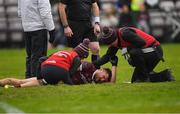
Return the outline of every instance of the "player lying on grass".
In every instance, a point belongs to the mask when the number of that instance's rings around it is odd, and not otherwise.
[[[81,65],[80,59],[86,58],[88,55],[88,44],[83,42],[83,43],[79,45],[71,51],[60,51],[53,54],[41,63],[40,73],[37,76],[37,78],[35,77],[27,79],[20,79],[8,78],[0,80],[0,85],[3,86],[8,85],[12,85],[16,87],[24,87],[35,86],[51,84],[53,85],[57,84],[62,81],[66,84],[70,84],[71,85],[75,84],[96,83],[115,82],[116,78],[116,68],[118,61],[117,57],[115,56],[110,59],[110,60],[112,64],[112,72],[111,70],[106,68],[98,69],[94,66],[94,64],[87,62],[82,62],[82,64]]]
[[[101,38],[100,39],[100,43],[103,43],[108,45],[109,46],[107,51],[99,60],[100,65],[104,64],[111,56],[115,56],[118,50],[122,48],[122,54],[128,62],[130,65],[134,67],[134,71],[132,77],[131,82],[158,82],[170,81],[174,81],[174,79],[169,70],[170,69],[167,69],[158,73],[157,73],[153,71],[154,69],[161,60],[164,61],[163,56],[163,51],[161,47],[159,42],[152,36],[136,28],[130,27],[125,27],[121,28],[113,29],[109,27],[104,27],[103,30],[103,34]]]
[[[78,84],[95,83],[103,83],[108,82],[115,83],[116,81],[116,70],[118,62],[118,58],[117,56],[113,56],[110,60],[110,61],[112,65],[111,71],[109,68],[103,68],[97,69],[97,67],[99,68],[100,66],[95,65],[96,60],[92,63],[87,62],[83,61],[79,68],[79,69],[71,78],[74,84]]]
[[[38,71],[39,71],[36,75],[37,79],[35,78],[30,78],[26,80],[19,80],[20,84],[22,81],[22,86],[30,86],[35,86],[43,84],[56,84],[60,81],[62,81],[67,84],[72,84],[72,82],[70,79],[70,75],[71,75],[76,72],[78,68],[81,63],[81,59],[89,57],[88,56],[89,52],[89,48],[88,46],[90,41],[88,40],[90,39],[85,39],[82,43],[77,46],[72,50],[68,51],[64,50],[65,51],[59,51],[49,56],[47,60],[38,65]],[[13,79],[7,80],[5,79],[6,81],[1,80],[1,85],[3,85],[4,83],[8,83],[15,82],[17,81]],[[18,85],[21,86],[17,82],[17,85],[15,84],[15,86],[19,86]],[[41,59],[42,61],[42,58]]]
[[[116,56],[114,60],[111,60],[112,66],[112,70],[108,69],[109,68],[105,68],[97,69],[94,65],[94,64],[89,62],[83,61],[79,68],[77,72],[71,76],[70,75],[70,80],[73,82],[70,84],[75,85],[83,84],[94,83],[104,83],[108,82],[115,83],[116,79],[116,72],[117,58]],[[29,87],[34,86],[45,85],[50,84],[44,79],[37,79],[36,77],[32,77],[34,78],[25,79],[7,78],[0,80],[0,86],[11,85],[13,85],[10,87]],[[62,82],[64,81],[62,80],[61,80]],[[61,77],[63,76],[58,76]]]

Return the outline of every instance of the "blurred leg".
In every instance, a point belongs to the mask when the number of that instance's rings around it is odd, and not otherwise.
[[[37,73],[39,60],[40,57],[48,55],[47,54],[47,31],[45,30],[41,30],[33,32],[32,41],[32,47],[31,62],[31,67],[32,65],[31,70],[31,77],[35,77]]]
[[[26,58],[26,67],[25,78],[30,78],[31,76],[31,34],[30,36],[31,32],[26,32],[24,33],[25,37],[25,45],[27,57]]]
[[[24,81],[24,83],[20,84],[20,87],[26,87],[39,86],[41,85],[39,81],[40,80],[35,79],[37,78],[32,78],[32,79]]]
[[[38,80],[36,78],[22,79],[10,78],[6,78],[1,80],[0,81],[0,85],[3,86],[8,85],[12,85],[16,87],[20,87],[20,85],[31,81],[34,80]]]

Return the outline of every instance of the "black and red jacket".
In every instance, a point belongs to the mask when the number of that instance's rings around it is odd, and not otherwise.
[[[125,48],[129,47],[134,48],[143,48],[150,47],[154,45],[157,46],[161,44],[152,36],[146,33],[139,29],[131,27],[123,27],[125,28],[121,28],[117,30],[117,33],[118,43],[117,47],[121,48]]]
[[[59,51],[53,54],[46,60],[41,64],[42,68],[44,65],[53,65],[58,67],[63,68],[68,71],[70,71],[68,70],[72,67],[74,58],[79,56],[78,55],[75,51]]]
[[[139,49],[155,46],[159,46],[160,44],[154,37],[144,32],[143,31],[136,28],[130,27],[122,27],[124,28],[120,28],[116,30],[116,36],[118,39],[118,43],[115,45],[110,45],[105,55],[102,56],[101,59],[98,60],[95,64],[96,66],[100,66],[108,62],[109,58],[116,55],[116,54],[119,49],[126,48],[139,48]]]

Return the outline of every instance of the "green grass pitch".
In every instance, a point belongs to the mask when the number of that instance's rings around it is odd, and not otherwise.
[[[130,67],[121,55],[121,51],[118,52],[119,59],[117,77],[117,84],[91,84],[75,86],[71,86],[60,84],[56,86],[47,86],[24,88],[12,88],[6,89],[0,86],[0,102],[4,102],[26,113],[65,113],[120,113],[118,112],[127,113],[125,112],[132,113],[171,113],[180,113],[180,54],[179,50],[180,48],[180,44],[163,44],[165,62],[161,62],[155,69],[157,72],[166,68],[171,68],[175,77],[176,81],[175,82],[153,83],[126,84],[122,82],[126,81],[130,81],[133,69],[134,68]],[[0,79],[7,77],[24,78],[25,66],[25,49],[0,49]],[[105,45],[101,50],[101,55],[106,52],[107,47]],[[7,112],[0,105],[0,113]],[[49,54],[53,52],[57,51],[57,49],[52,49],[48,51]],[[112,66],[108,63],[102,67],[108,67]],[[90,61],[90,57],[86,60]]]

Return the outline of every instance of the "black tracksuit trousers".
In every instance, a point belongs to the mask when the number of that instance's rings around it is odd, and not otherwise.
[[[25,74],[26,78],[36,77],[37,72],[38,68],[37,69],[38,65],[38,62],[40,57],[48,55],[47,54],[47,30],[42,29],[44,30],[39,30],[30,32],[26,32],[24,33],[25,37],[25,44],[27,57],[26,58],[26,70]]]
[[[161,47],[160,46],[156,46],[156,51],[151,52],[147,53],[145,53],[137,52],[137,51],[132,49],[132,52],[130,52],[131,60],[132,58],[132,63],[135,68],[132,76],[131,82],[142,82],[151,81],[151,77],[150,73],[154,71],[153,70],[162,58],[163,56],[163,52]],[[160,82],[161,80],[154,79],[156,80]]]

